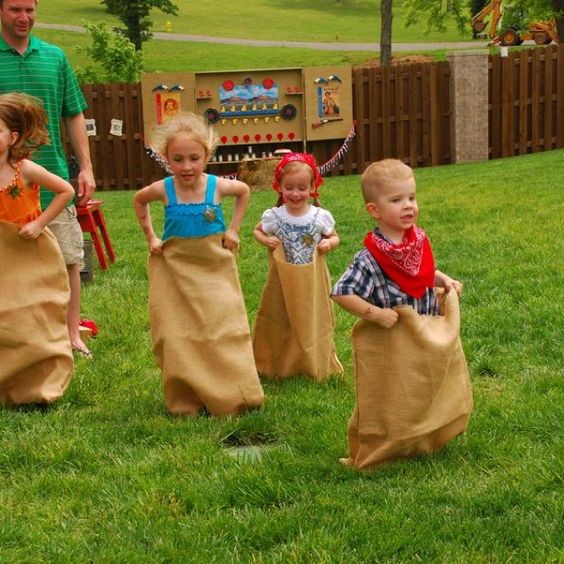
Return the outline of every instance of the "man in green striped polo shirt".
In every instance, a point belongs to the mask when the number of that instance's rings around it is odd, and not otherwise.
[[[43,146],[34,156],[34,160],[52,172],[68,180],[69,176],[67,161],[61,138],[61,118],[65,125],[67,134],[80,167],[78,178],[77,198],[79,203],[86,203],[94,192],[95,184],[83,111],[88,107],[75,76],[62,50],[56,46],[42,41],[30,33],[36,18],[37,0],[0,0],[0,92],[20,91],[37,97],[43,101],[47,113],[51,145]],[[80,337],[79,327],[80,311],[80,271],[82,263],[82,233],[76,217],[76,208],[71,200],[68,206],[49,226],[58,239],[67,267],[70,285],[70,299],[67,317],[67,322],[73,350],[88,356],[92,355]],[[54,195],[50,191],[41,190],[41,200],[43,209]]]

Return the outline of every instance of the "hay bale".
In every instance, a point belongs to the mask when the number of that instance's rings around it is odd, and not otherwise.
[[[250,159],[244,159],[240,164],[238,170],[238,179],[249,185],[251,191],[265,191],[272,190],[272,186],[274,178],[274,172],[280,159],[276,157],[268,158]]]

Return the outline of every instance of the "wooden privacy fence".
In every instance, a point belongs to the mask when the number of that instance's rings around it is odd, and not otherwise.
[[[564,44],[549,46],[545,48],[511,51],[508,57],[489,56],[489,158],[509,157],[564,147]]]
[[[377,67],[353,69],[353,113],[356,124],[356,133],[339,164],[329,172],[333,175],[361,173],[370,162],[386,157],[400,158],[413,167],[419,167],[446,164],[454,161],[451,149],[450,124],[452,103],[450,82],[451,74],[448,61],[399,65],[384,69]],[[512,52],[506,59],[496,55],[489,57],[489,76],[476,76],[489,90],[489,107],[477,110],[489,113],[489,158],[496,158],[564,147],[564,44]],[[98,190],[137,189],[163,176],[163,169],[145,153],[143,134],[141,84],[102,84],[83,86],[89,106],[85,116],[96,120],[96,135],[89,138]],[[342,140],[308,142],[306,149],[314,154],[319,164],[326,162],[340,150]],[[123,121],[123,135],[112,134],[112,119]],[[260,149],[267,151],[277,149],[279,145],[272,144]]]
[[[403,160],[412,167],[438,165],[450,162],[449,133],[449,66],[447,62],[406,64],[383,68],[362,68],[353,70],[353,114],[357,123],[358,135],[343,165],[344,173],[362,172],[370,162],[387,157],[395,157]]]
[[[159,166],[147,156],[144,149],[142,100],[140,83],[123,84],[115,83],[111,84],[84,85],[83,91],[89,107],[85,113],[86,118],[94,118],[96,126],[96,135],[90,137],[90,147],[97,187],[98,190],[119,190],[137,189],[162,176],[162,172]],[[111,134],[112,123],[115,119],[123,121],[122,136]]]
[[[353,113],[356,124],[356,134],[339,164],[330,171],[332,175],[361,173],[371,161],[386,157],[400,157],[413,167],[436,165],[450,162],[449,149],[449,77],[448,62],[397,65],[389,69],[373,68],[361,68],[353,70]],[[96,125],[96,135],[90,137],[91,152],[98,190],[137,189],[163,176],[163,169],[145,154],[143,133],[141,89],[140,84],[100,84],[83,86],[83,90],[89,107],[85,114],[87,118],[94,118]],[[308,142],[307,150],[313,153],[320,164],[330,159],[341,147],[342,140]],[[122,136],[112,134],[112,119],[123,121]],[[281,145],[264,145],[264,151],[274,150]]]

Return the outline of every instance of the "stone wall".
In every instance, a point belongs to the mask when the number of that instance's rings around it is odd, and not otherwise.
[[[446,55],[450,65],[450,81],[451,117],[450,121],[451,159],[456,163],[488,160],[488,51],[478,51],[456,52]]]

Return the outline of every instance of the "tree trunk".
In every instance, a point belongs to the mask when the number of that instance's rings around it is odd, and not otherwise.
[[[392,9],[392,0],[381,0],[380,6],[381,20],[380,49],[380,62],[382,67],[390,66],[392,58],[391,50],[392,34],[392,22],[393,18]]]
[[[560,17],[556,17],[556,23],[558,38],[560,44],[564,44],[564,14],[564,0],[552,0],[552,6],[555,14],[560,14]]]
[[[140,7],[137,1],[135,0],[127,5],[126,19],[127,33],[137,52],[142,50],[143,45],[141,39],[141,25],[139,11],[140,13]]]

